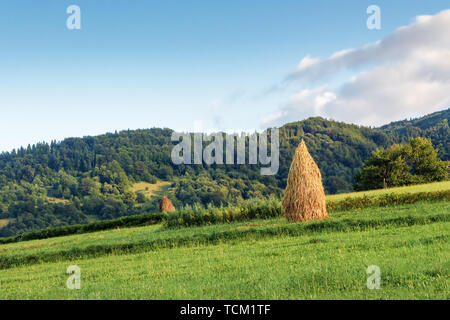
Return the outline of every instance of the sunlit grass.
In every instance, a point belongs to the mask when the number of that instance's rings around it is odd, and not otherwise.
[[[4,227],[10,223],[12,219],[0,219],[0,228]]]
[[[330,212],[327,220],[290,224],[283,217],[169,229],[160,224],[149,226],[122,228],[0,245],[0,299],[450,299],[450,201],[422,201],[410,204],[385,207],[371,207]],[[450,182],[389,189],[395,193],[449,190]],[[71,265],[79,265],[82,273],[82,289],[68,290],[66,268]],[[381,290],[369,290],[366,286],[368,265],[378,265],[381,269]],[[387,189],[368,192],[370,196],[386,193]],[[333,196],[345,198],[354,194]],[[365,193],[354,193],[359,197]]]
[[[212,245],[166,249],[127,255],[112,255],[90,259],[72,259],[66,261],[28,266],[0,271],[0,299],[7,299],[449,299],[449,222],[426,225],[352,232],[344,233],[340,232],[254,240],[237,241]],[[66,289],[66,268],[70,265],[78,265],[81,269],[81,290]],[[381,269],[381,290],[369,290],[366,286],[366,270],[369,265],[378,265]]]
[[[415,185],[409,186],[392,188],[375,190],[356,192],[342,194],[332,195],[328,195],[326,198],[333,201],[340,200],[350,197],[374,196],[392,193],[413,193],[426,192],[441,191],[450,190],[450,181],[444,181],[440,182],[437,182],[426,184]]]
[[[153,184],[145,182],[140,182],[133,184],[132,189],[132,191],[136,193],[139,192],[145,193],[144,194],[147,199],[151,199],[154,196],[161,196],[166,192],[168,191],[171,184],[171,182],[165,181],[157,181],[159,182]]]

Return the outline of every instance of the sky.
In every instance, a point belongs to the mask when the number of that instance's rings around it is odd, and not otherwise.
[[[21,0],[1,0],[0,8],[0,152],[34,143],[139,128],[166,127],[179,131],[252,131],[318,116],[368,126],[378,126],[393,121],[420,116],[450,107],[450,10],[449,0],[418,1],[312,0],[283,1],[245,0],[210,1],[62,0],[27,1]],[[369,5],[378,5],[381,11],[381,30],[368,30],[366,23],[370,15],[365,11]],[[81,29],[67,29],[66,21],[70,15],[65,10],[71,5],[77,5],[81,12]]]

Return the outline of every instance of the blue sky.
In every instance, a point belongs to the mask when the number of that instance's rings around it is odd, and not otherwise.
[[[302,59],[307,56],[323,60],[342,49],[359,48],[390,36],[398,27],[410,25],[417,15],[435,15],[450,6],[448,1],[365,1],[361,0],[331,1],[233,1],[112,1],[52,0],[38,1],[5,0],[0,2],[0,140],[0,152],[31,143],[74,136],[94,135],[116,130],[157,127],[168,127],[178,130],[255,130],[271,124],[271,119],[282,121],[296,121],[317,114],[309,109],[289,109],[290,102],[299,100],[296,94],[307,88],[316,101],[340,86],[361,70],[348,69],[314,83],[291,83],[286,88],[275,90],[290,73],[294,72]],[[382,30],[368,30],[366,26],[366,7],[375,3],[381,7]],[[66,25],[66,8],[73,3],[81,8],[81,30],[67,30]],[[360,122],[367,125],[374,118],[374,126],[394,119],[371,117]],[[334,119],[359,123],[359,119],[335,116],[332,112],[328,112]],[[370,62],[362,70],[372,68]],[[439,96],[440,103],[448,101]]]

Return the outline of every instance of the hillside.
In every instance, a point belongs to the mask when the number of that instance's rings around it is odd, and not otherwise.
[[[441,111],[436,112],[417,119],[393,122],[380,128],[389,135],[392,135],[397,143],[406,143],[409,139],[421,136],[430,138],[434,145],[439,151],[439,157],[443,160],[450,160],[450,128],[449,130],[450,109]]]
[[[450,222],[448,194],[449,183],[439,183],[428,186],[400,188],[386,191],[388,195],[420,193],[428,188],[447,191],[446,200],[429,200],[400,205],[368,206],[355,209],[331,210],[329,219],[304,223],[287,223],[284,217],[269,217],[209,225],[172,228],[163,224],[126,228],[115,228],[105,231],[5,244],[0,245],[0,276],[2,280],[0,299],[276,299],[447,299],[450,282],[448,275],[449,226]],[[67,290],[66,283],[68,276],[63,272],[72,264],[81,268],[81,290]],[[381,271],[381,290],[370,290],[366,288],[367,267],[377,265]],[[379,191],[367,193],[379,197]]]
[[[167,193],[176,207],[197,203],[219,205],[225,203],[235,203],[245,199],[273,196],[279,197],[284,189],[291,158],[298,143],[303,139],[322,172],[326,193],[331,194],[353,191],[353,177],[360,169],[363,163],[375,149],[406,141],[411,137],[418,135],[431,138],[434,145],[440,148],[440,158],[449,160],[449,128],[448,123],[450,111],[446,110],[418,119],[393,123],[382,128],[370,128],[317,118],[313,118],[285,125],[280,130],[280,168],[276,176],[260,176],[260,165],[175,165],[171,162],[170,153],[173,146],[170,140],[172,129],[160,129],[130,130],[91,137],[65,139],[60,142],[42,143],[0,154],[0,220],[10,222],[0,229],[0,237],[48,227],[87,223],[94,220],[112,219],[122,216],[156,211],[159,198],[163,193]],[[166,186],[158,192],[149,192],[161,185]]]

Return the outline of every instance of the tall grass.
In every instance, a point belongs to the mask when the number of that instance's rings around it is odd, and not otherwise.
[[[238,205],[221,207],[208,206],[208,208],[196,205],[192,206],[188,206],[180,210],[172,212],[166,214],[163,220],[163,224],[168,227],[189,226],[197,226],[206,224],[227,223],[238,221],[246,221],[256,219],[267,219],[281,216],[281,202],[277,199],[272,199],[266,200],[260,200],[256,199],[252,200],[244,201]]]

